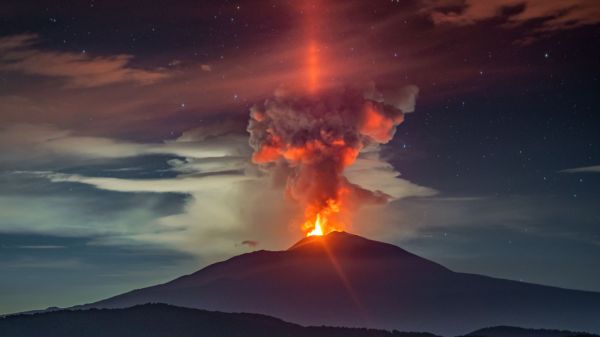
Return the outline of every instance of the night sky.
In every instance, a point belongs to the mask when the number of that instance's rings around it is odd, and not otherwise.
[[[395,244],[455,270],[562,287],[600,291],[600,48],[600,2],[592,0],[546,1],[542,0],[286,1],[2,1],[0,11],[0,313],[81,304],[178,277],[216,261],[256,249],[285,249],[304,236],[297,225],[300,209],[250,161],[247,127],[250,107],[265,100],[277,87],[305,82],[307,35],[317,38],[322,87],[374,85],[384,94],[412,84],[420,89],[414,112],[407,113],[393,140],[380,148],[378,165],[348,171],[349,176],[395,192],[396,198],[386,205],[362,208],[347,231]]]

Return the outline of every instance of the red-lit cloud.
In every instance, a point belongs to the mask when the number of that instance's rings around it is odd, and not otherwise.
[[[11,84],[5,87],[0,97],[1,123],[7,125],[18,123],[50,123],[86,134],[123,137],[139,135],[161,139],[202,124],[206,117],[225,113],[243,116],[254,102],[261,101],[282,84],[307,87],[312,72],[322,90],[345,83],[356,84],[375,80],[384,92],[388,88],[416,84],[421,90],[421,102],[441,101],[469,92],[485,90],[489,87],[539,70],[538,65],[523,62],[517,57],[501,60],[488,58],[489,51],[497,51],[487,31],[480,34],[477,24],[497,14],[498,1],[484,2],[489,7],[471,12],[483,4],[431,1],[397,4],[388,2],[374,13],[372,4],[365,2],[338,2],[316,2],[318,17],[309,26],[312,33],[307,36],[306,10],[292,6],[277,7],[278,14],[289,19],[290,23],[269,33],[252,35],[246,42],[221,48],[206,48],[208,53],[190,58],[176,50],[165,50],[164,59],[151,53],[136,53],[135,58],[123,52],[100,54],[96,51],[64,51],[45,43],[43,49],[38,43],[49,38],[27,33],[0,38],[0,72]],[[520,23],[536,17],[543,10],[533,5],[507,18]],[[433,25],[431,15],[448,15],[455,11],[458,21],[444,24]],[[256,16],[247,15],[242,18],[254,24],[268,26],[271,22],[262,12]],[[572,9],[543,22],[549,23],[568,18],[579,13],[579,9]],[[528,38],[527,31],[520,24],[514,36]],[[574,20],[579,24],[596,22],[592,9],[590,19]],[[307,67],[311,62],[319,66],[308,72]],[[462,30],[460,37],[452,33],[453,28]],[[187,18],[194,13],[185,12],[181,16]],[[410,106],[398,107],[408,113]],[[311,35],[315,46],[310,49]],[[394,95],[411,95],[407,92]]]
[[[600,24],[600,2],[593,0],[568,0],[564,1],[530,0],[424,0],[425,7],[423,10],[428,13],[435,24],[472,25],[484,21],[499,18],[504,18],[506,27],[514,27],[537,20],[533,32],[547,32],[577,28],[588,25]]]

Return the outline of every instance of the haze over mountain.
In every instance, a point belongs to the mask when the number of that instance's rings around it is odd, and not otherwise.
[[[599,333],[600,326],[600,293],[564,289],[456,272],[392,245],[341,232],[334,232],[322,237],[311,237],[303,239],[286,251],[258,251],[237,256],[225,261],[213,264],[195,273],[181,277],[164,284],[136,290],[101,301],[75,308],[121,308],[152,302],[166,303],[178,306],[230,312],[249,312],[269,315],[304,325],[322,325],[356,327],[372,327],[405,331],[427,331],[444,335],[463,334],[485,326],[508,325],[541,328],[556,328]]]

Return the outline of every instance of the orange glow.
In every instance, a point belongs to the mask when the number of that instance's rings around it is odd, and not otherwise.
[[[381,95],[373,85],[369,85],[370,95],[364,96],[358,85],[345,86],[340,84],[347,82],[353,83],[364,75],[362,66],[346,67],[349,58],[339,57],[337,34],[332,34],[335,22],[335,11],[330,2],[319,0],[290,1],[301,21],[302,30],[291,42],[288,55],[293,62],[294,71],[282,81],[283,85],[276,90],[272,98],[252,107],[250,111],[250,122],[247,129],[251,135],[250,144],[253,149],[252,162],[260,165],[265,172],[272,172],[273,180],[278,186],[285,182],[285,195],[303,209],[304,214],[295,220],[297,227],[305,236],[322,236],[334,231],[342,231],[352,224],[352,216],[358,206],[363,204],[386,202],[389,196],[379,191],[371,191],[353,183],[344,174],[345,169],[354,163],[362,149],[368,144],[389,142],[393,136],[396,126],[402,122],[403,115],[400,110],[378,99]],[[349,73],[361,75],[349,77]]]
[[[319,82],[319,77],[320,73],[319,68],[319,49],[317,43],[314,41],[310,41],[308,48],[307,65],[308,89],[309,92],[312,93],[316,92],[318,90]]]
[[[302,146],[287,144],[277,135],[271,135],[270,141],[265,143],[253,155],[253,162],[258,163],[276,162],[279,158],[283,158],[294,167],[298,166],[311,167],[318,171],[319,160],[323,158],[333,158],[335,164],[334,169],[339,176],[345,168],[353,164],[363,146],[361,143],[351,146],[342,138],[308,140]],[[322,236],[334,231],[341,231],[347,227],[340,218],[350,210],[342,208],[343,200],[348,200],[350,189],[346,186],[341,184],[336,187],[334,192],[325,199],[317,195],[305,201],[304,221],[301,227],[306,236]],[[378,113],[373,111],[374,116],[366,124],[368,128],[376,128],[384,121],[377,119]]]
[[[403,120],[403,115],[400,115],[393,118],[385,115],[381,108],[371,102],[367,102],[364,107],[364,119],[362,123],[360,131],[364,134],[369,136],[379,142],[386,143],[390,141],[393,136],[390,130],[394,130],[394,126],[400,124]]]
[[[311,231],[307,233],[307,237],[312,236],[322,236],[323,234],[323,230],[321,224],[321,215],[319,214],[318,213],[315,222],[314,227]]]
[[[254,163],[263,163],[275,161],[278,157],[283,157],[289,162],[304,165],[318,165],[315,160],[322,157],[324,153],[328,154],[327,157],[337,158],[336,166],[336,170],[341,173],[344,169],[355,161],[363,145],[356,148],[348,146],[343,139],[333,139],[328,142],[321,140],[312,140],[308,141],[302,146],[293,146],[282,143],[278,137],[273,136],[271,143],[263,145],[253,156]],[[342,186],[338,186],[333,197],[325,201],[318,198],[309,201],[305,206],[305,214],[302,229],[307,236],[318,236],[325,235],[333,231],[340,231],[344,229],[345,225],[340,219],[342,211],[342,200],[348,196],[349,191],[347,187]]]
[[[252,158],[253,162],[258,163],[265,163],[276,160],[279,156],[279,151],[278,147],[274,146],[269,146],[265,145],[261,147],[260,151],[256,152],[252,155]]]
[[[323,4],[318,0],[304,0],[301,5],[301,13],[303,13],[305,17],[304,26],[305,35],[307,39],[305,46],[304,72],[306,77],[306,88],[309,94],[313,94],[317,92],[321,86],[320,84],[321,78],[321,66],[320,53],[321,49],[319,44],[321,25],[322,20],[321,15],[323,8]]]
[[[393,121],[387,118],[380,113],[372,104],[368,103],[365,107],[365,120],[362,126],[361,131],[366,134],[377,140],[383,140],[389,138],[389,130],[391,130],[393,126]]]
[[[308,206],[305,211],[307,219],[302,227],[305,232],[307,237],[312,236],[322,236],[334,231],[339,231],[343,229],[343,224],[336,219],[341,210],[340,203],[332,199],[329,199],[324,207]]]
[[[358,156],[360,150],[359,149],[349,148],[345,148],[342,154],[342,162],[344,166],[345,167],[350,166],[355,161]]]

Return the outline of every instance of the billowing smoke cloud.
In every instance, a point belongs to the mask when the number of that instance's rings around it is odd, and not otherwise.
[[[387,143],[393,138],[396,128],[404,119],[403,111],[397,107],[402,104],[414,105],[415,96],[418,90],[413,87],[400,91],[403,102],[387,104],[380,93],[372,85],[365,91],[348,88],[311,95],[302,95],[286,89],[280,89],[262,104],[252,107],[248,130],[250,134],[250,144],[254,150],[252,161],[273,171],[275,177],[285,179],[287,195],[304,206],[306,221],[304,231],[313,230],[315,221],[326,221],[327,230],[342,229],[347,211],[362,204],[385,203],[391,196],[379,191],[370,191],[350,182],[343,174],[345,168],[352,164],[366,145]]]

